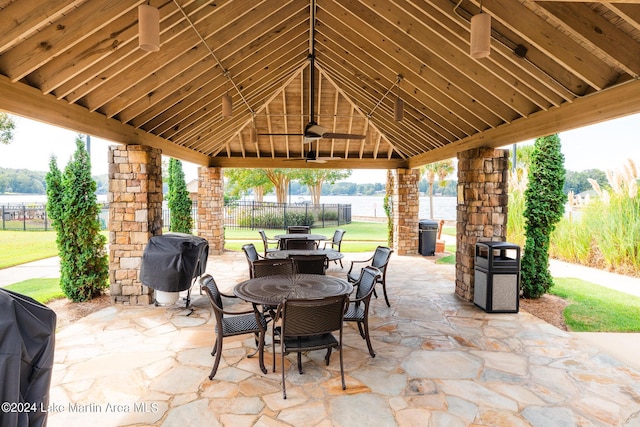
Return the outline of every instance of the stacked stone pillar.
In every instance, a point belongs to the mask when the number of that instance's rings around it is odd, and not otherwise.
[[[508,194],[508,150],[501,150],[490,148],[480,148],[458,153],[458,185],[456,275],[456,294],[468,301],[473,301],[475,243],[482,241],[506,241],[506,235]]]
[[[109,164],[109,278],[111,286],[110,291],[112,302],[135,305],[149,304],[153,302],[152,289],[145,286],[139,281],[139,273],[144,249],[150,237],[162,234],[162,200],[161,151],[152,147],[134,145],[109,146],[108,160]]]
[[[198,236],[206,239],[209,244],[209,255],[222,255],[224,248],[224,196],[223,173],[222,168],[213,167],[209,168],[202,167],[198,169]]]
[[[415,169],[406,169],[402,168],[395,171],[393,199],[394,220],[393,243],[394,249],[398,255],[418,254],[419,236],[418,226],[419,206],[419,194],[418,183],[420,176],[419,170]]]

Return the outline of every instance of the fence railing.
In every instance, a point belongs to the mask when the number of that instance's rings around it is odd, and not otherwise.
[[[321,204],[315,205],[306,203],[298,204],[292,204],[269,202],[241,201],[235,201],[225,207],[224,225],[228,228],[267,229],[279,229],[283,230],[292,225],[305,225],[318,228],[333,227],[351,223],[351,204]]]
[[[306,225],[317,228],[334,227],[351,223],[351,204],[292,204],[268,202],[236,201],[225,207],[224,223],[225,227],[233,228],[264,229],[284,229],[291,225]],[[52,230],[52,226],[47,214],[45,204],[36,203],[32,204],[16,204],[0,205],[0,230],[25,231]],[[107,231],[109,220],[109,204],[102,204],[99,219],[102,229]],[[165,230],[170,230],[170,217],[168,209],[163,208],[162,217]],[[195,202],[191,213],[197,225],[197,208]]]

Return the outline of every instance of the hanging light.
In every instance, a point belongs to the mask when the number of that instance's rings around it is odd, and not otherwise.
[[[404,101],[398,96],[395,101],[394,106],[394,120],[399,122],[402,121],[403,117],[404,109]]]
[[[160,22],[159,9],[147,4],[138,5],[139,47],[143,50],[151,52],[155,52],[159,51],[160,45]]]
[[[396,84],[398,91],[394,104],[394,120],[398,122],[402,121],[404,113],[404,102],[400,96],[400,83],[402,79],[402,75],[398,75]]]
[[[222,104],[222,116],[226,118],[232,117],[232,109],[233,105],[232,102],[232,98],[228,92],[228,83],[230,79],[229,72],[228,70],[224,70],[223,75],[227,78],[227,82],[225,82],[225,86],[226,94],[222,96],[221,102]]]
[[[222,116],[228,118],[228,117],[232,117],[232,98],[228,93],[222,96]]]
[[[480,3],[480,13],[471,18],[471,26],[470,30],[471,34],[470,41],[470,56],[475,59],[488,57],[490,53],[491,29],[491,17],[489,14],[482,12],[482,3]]]

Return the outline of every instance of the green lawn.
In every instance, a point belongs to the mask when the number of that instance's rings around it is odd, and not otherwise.
[[[549,290],[551,294],[556,295],[569,301],[570,305],[565,308],[564,312],[565,322],[570,330],[576,332],[640,332],[640,298],[588,282],[573,278],[555,278],[553,287]]]
[[[52,300],[65,297],[60,287],[59,280],[58,278],[40,278],[38,279],[32,279],[6,286],[5,288],[18,293],[29,296],[41,303],[45,304]]]
[[[58,255],[57,249],[55,241],[56,237],[55,231],[0,231],[0,269],[22,264],[28,262],[51,257]]]

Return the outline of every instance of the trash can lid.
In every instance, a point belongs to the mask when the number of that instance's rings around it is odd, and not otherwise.
[[[419,220],[419,228],[422,229],[438,229],[439,227],[439,222],[434,220],[429,220],[425,219],[423,220]]]

